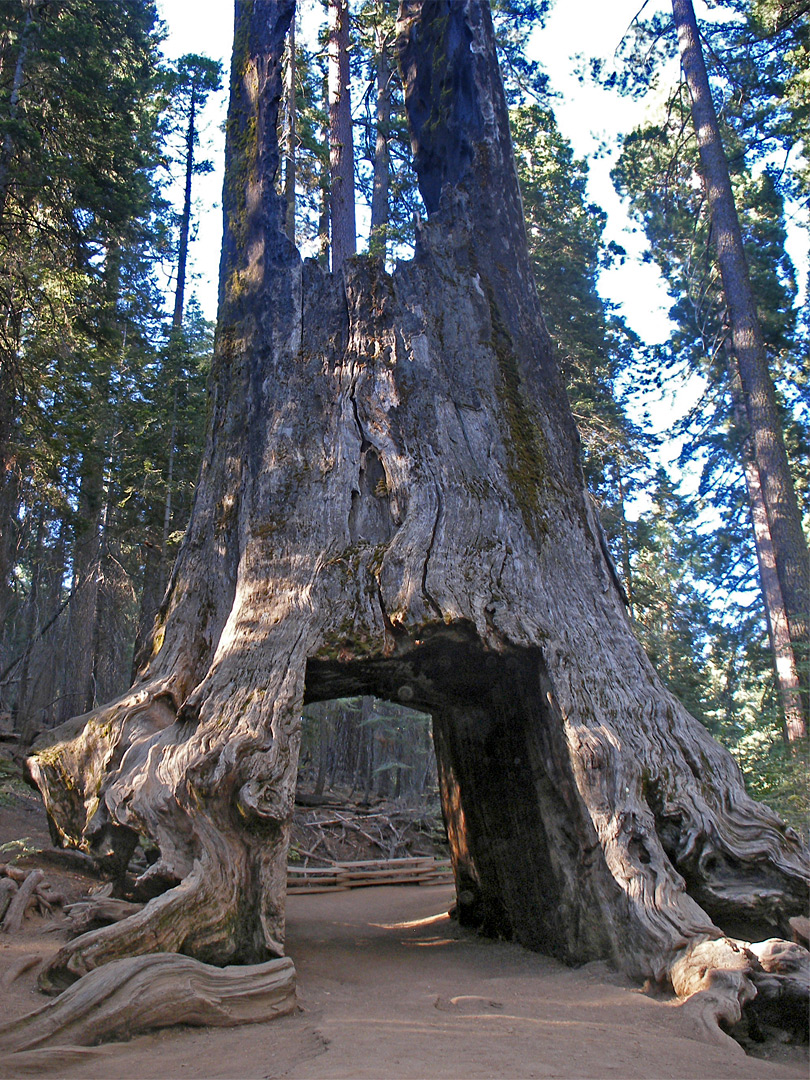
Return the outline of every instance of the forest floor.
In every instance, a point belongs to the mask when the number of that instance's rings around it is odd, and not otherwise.
[[[0,1077],[30,1076],[122,1080],[236,1078],[364,1078],[454,1080],[508,1078],[694,1078],[703,1080],[806,1077],[807,1052],[795,1046],[772,1046],[769,1060],[746,1056],[736,1046],[720,1047],[700,1041],[700,1032],[673,1000],[648,997],[605,965],[593,964],[574,970],[510,944],[488,940],[462,930],[446,913],[454,897],[451,886],[383,886],[289,897],[287,949],[298,969],[298,1012],[271,1022],[232,1029],[173,1028],[120,1043],[73,1052],[57,1051],[28,1062],[0,1057]],[[35,989],[36,964],[17,976],[23,957],[48,958],[65,938],[52,919],[33,914],[18,933],[0,936],[0,994],[3,1021],[22,1015],[46,1001]],[[17,789],[0,797],[0,862],[24,849],[48,848],[49,838],[38,796]],[[99,881],[30,856],[17,863],[41,866],[56,889],[75,900]]]

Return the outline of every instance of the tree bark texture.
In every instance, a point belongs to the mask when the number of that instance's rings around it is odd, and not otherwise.
[[[738,363],[756,465],[760,475],[781,591],[787,612],[791,641],[805,668],[805,697],[810,669],[810,559],[782,434],[782,430],[752,289],[726,159],[699,39],[699,32],[691,0],[672,0],[673,14],[679,38],[682,67],[689,91],[715,246],[730,323],[733,349]]]
[[[749,800],[734,761],[664,688],[632,633],[583,483],[577,435],[537,302],[488,7],[480,0],[402,4],[398,44],[421,189],[430,216],[418,234],[415,258],[388,275],[379,259],[352,257],[336,275],[302,260],[284,233],[284,200],[275,194],[281,59],[292,3],[237,4],[225,194],[226,222],[210,430],[194,511],[153,637],[152,656],[127,696],[60,729],[28,759],[58,834],[68,843],[122,859],[137,832],[151,836],[162,855],[140,882],[143,895],[165,889],[130,918],[72,940],[49,966],[43,981],[53,989],[117,957],[140,951],[180,951],[211,963],[255,963],[283,952],[286,851],[295,785],[301,702],[370,694],[432,712],[444,808],[451,840],[461,919],[573,962],[609,957],[633,975],[666,980],[696,945],[735,933],[787,932],[787,918],[805,910],[808,866],[798,839],[770,810]]]
[[[349,59],[349,21],[348,0],[329,0],[328,83],[329,142],[330,148],[330,200],[332,271],[338,271],[346,259],[356,253],[356,232],[355,209],[353,130],[351,111]]]
[[[288,36],[288,52],[285,76],[285,113],[286,117],[285,134],[285,165],[284,182],[286,202],[285,226],[287,235],[291,242],[295,244],[296,188],[296,53],[295,30],[295,13],[293,15]]]
[[[774,548],[761,481],[748,432],[747,416],[735,361],[730,357],[732,375],[731,390],[735,416],[739,430],[743,435],[743,469],[757,557],[758,569],[777,686],[784,720],[784,738],[787,743],[797,742],[807,736],[807,730],[801,696],[801,685],[785,606],[776,567]]]

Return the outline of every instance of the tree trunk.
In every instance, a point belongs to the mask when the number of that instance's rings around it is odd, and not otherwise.
[[[37,518],[37,527],[33,554],[31,562],[31,582],[25,610],[23,637],[24,645],[24,653],[20,662],[18,688],[13,713],[13,730],[19,732],[26,724],[30,664],[34,645],[40,625],[40,582],[43,566],[43,547],[45,536],[45,521],[44,504],[40,503]]]
[[[689,91],[715,246],[731,328],[733,350],[737,359],[755,460],[760,479],[773,546],[776,570],[785,607],[792,646],[810,673],[810,559],[782,434],[782,430],[751,284],[726,160],[699,39],[699,33],[691,0],[672,0],[674,19],[678,31],[682,66]]]
[[[375,28],[376,76],[377,92],[376,117],[376,135],[370,229],[369,253],[385,257],[387,244],[386,233],[389,217],[390,161],[388,143],[391,108],[391,92],[390,88],[391,72],[385,32],[380,23]]]
[[[291,242],[295,244],[296,184],[296,55],[295,32],[295,14],[293,14],[288,37],[288,54],[285,75],[285,112],[286,118],[285,141],[285,169],[284,180],[286,204],[286,233]]]
[[[52,988],[124,954],[177,950],[210,963],[258,962],[283,951],[287,842],[294,797],[302,702],[369,694],[431,712],[462,919],[575,962],[609,957],[630,973],[694,990],[706,940],[729,952],[723,932],[783,933],[806,902],[807,861],[798,839],[771,811],[747,798],[735,762],[667,692],[635,639],[603,550],[579,465],[577,435],[537,302],[488,7],[480,0],[402,4],[398,45],[421,190],[430,217],[418,233],[415,259],[386,275],[379,259],[353,259],[336,275],[301,259],[284,234],[284,201],[275,192],[284,36],[293,10],[291,0],[237,7],[225,188],[225,231],[210,429],[196,500],[146,667],[127,696],[55,732],[28,760],[56,828],[67,842],[124,859],[136,831],[151,836],[162,856],[141,881],[142,890],[171,886],[134,916],[65,944],[43,977]],[[750,988],[746,971],[733,971],[724,1001],[733,1013]]]
[[[196,143],[196,98],[193,91],[189,107],[189,114],[186,135],[186,154],[183,208],[181,217],[175,297],[172,324],[172,330],[176,332],[182,330],[188,252],[190,235],[190,226],[192,183],[194,168],[194,151]]]
[[[733,358],[729,358],[731,375],[731,391],[737,424],[742,440],[743,466],[762,594],[778,692],[782,709],[784,738],[789,745],[807,736],[807,730],[801,701],[801,688],[795,656],[789,630],[787,615],[776,568],[774,549],[760,475],[753,454],[742,393],[739,384],[739,377]]]
[[[61,722],[92,708],[94,697],[94,645],[99,588],[99,578],[101,547],[101,527],[104,491],[102,449],[97,443],[87,448],[82,466],[73,552],[73,570],[72,597],[68,611],[68,625],[64,666],[64,683],[58,713]]]
[[[339,270],[347,258],[356,253],[353,131],[349,82],[349,23],[348,0],[329,0],[328,90],[331,190],[331,234],[332,272]]]

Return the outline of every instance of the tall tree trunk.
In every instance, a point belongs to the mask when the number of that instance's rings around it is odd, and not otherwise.
[[[53,988],[121,955],[150,950],[179,951],[212,962],[252,961],[283,951],[287,843],[294,798],[302,702],[369,694],[432,713],[461,918],[574,962],[609,957],[635,976],[669,979],[681,994],[718,985],[712,1009],[731,1019],[751,996],[752,960],[726,942],[724,931],[777,933],[806,903],[807,857],[798,839],[768,809],[748,799],[735,762],[664,688],[632,633],[582,480],[575,426],[538,307],[489,9],[481,0],[402,3],[398,45],[419,180],[429,219],[418,233],[416,258],[388,275],[377,259],[355,259],[334,275],[302,261],[284,233],[284,203],[275,190],[284,37],[292,14],[291,0],[237,7],[227,150],[221,297],[208,442],[193,512],[146,668],[127,696],[54,732],[28,759],[55,827],[67,842],[123,860],[137,833],[150,835],[162,852],[140,887],[171,886],[134,916],[65,944],[42,977]]]
[[[296,53],[295,28],[295,12],[291,21],[288,39],[288,54],[285,75],[285,115],[286,119],[285,138],[285,166],[284,181],[286,204],[286,233],[291,242],[295,244],[296,186]]]
[[[40,503],[38,512],[36,533],[31,565],[31,582],[26,604],[23,633],[24,653],[20,663],[18,681],[18,687],[13,714],[13,729],[20,732],[25,725],[26,711],[29,696],[28,689],[31,656],[40,621],[40,582],[43,566],[43,548],[45,536],[45,523],[44,504]]]
[[[99,583],[101,544],[101,522],[104,502],[103,457],[101,447],[96,444],[88,448],[82,466],[73,552],[73,566],[72,597],[69,607],[62,695],[58,711],[61,723],[92,708],[94,698],[94,649]]]
[[[630,541],[626,513],[626,497],[620,462],[616,462],[614,466],[614,476],[616,483],[619,502],[619,516],[621,547],[621,562],[624,579],[623,584],[626,592],[628,613],[631,621],[635,621],[634,600],[634,586],[630,554]]]
[[[331,234],[332,272],[339,270],[347,258],[356,253],[356,242],[353,131],[349,82],[349,23],[348,0],[329,0],[328,91],[329,117]]]
[[[810,674],[810,558],[785,448],[777,406],[751,284],[727,164],[700,43],[699,33],[691,0],[671,0],[679,40],[682,66],[689,91],[715,246],[731,328],[733,350],[737,360],[756,466],[759,474],[773,547],[776,570],[786,611],[791,644]]]
[[[18,361],[20,334],[20,315],[13,307],[13,285],[9,291],[0,338],[0,627],[5,627],[12,594],[10,582],[16,533],[14,522],[18,503],[20,479],[18,467],[14,457],[12,434],[15,420],[15,403],[21,388]],[[0,226],[7,227],[6,213],[12,178],[12,162],[14,154],[13,126],[17,120],[27,58],[33,43],[36,29],[35,15],[40,5],[31,2],[27,8],[19,42],[7,113],[7,130],[0,148]]]
[[[172,324],[172,329],[175,333],[182,329],[190,231],[192,184],[194,169],[194,153],[196,142],[196,97],[192,92],[186,135],[186,153],[183,207],[181,217],[178,252],[177,274]]]
[[[776,568],[775,554],[760,476],[753,453],[739,376],[734,359],[730,356],[731,390],[737,424],[742,440],[743,467],[756,552],[761,589],[776,680],[783,716],[783,731],[786,742],[793,743],[807,736],[807,732],[796,660],[790,636],[787,615]]]
[[[15,445],[16,408],[22,388],[22,380],[19,368],[19,357],[21,322],[21,311],[12,309],[12,299],[0,322],[0,636],[6,624],[14,593],[11,576],[16,557],[18,538],[17,520],[22,478]]]
[[[391,72],[386,36],[382,26],[378,24],[375,28],[376,78],[377,91],[376,114],[376,134],[371,211],[369,253],[385,256],[387,243],[386,234],[389,216],[390,161],[388,143],[391,109],[391,92],[390,88]]]

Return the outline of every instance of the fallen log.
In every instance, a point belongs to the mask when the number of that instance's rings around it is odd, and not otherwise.
[[[7,910],[18,890],[18,886],[15,881],[8,877],[0,878],[0,920],[3,920]]]
[[[33,901],[37,887],[44,878],[43,872],[37,868],[30,871],[12,898],[0,927],[0,932],[7,933],[16,932],[20,930],[29,902]]]
[[[104,1041],[125,1039],[139,1032],[181,1024],[196,1026],[232,1026],[269,1020],[295,1010],[295,968],[290,958],[275,959],[264,964],[218,968],[175,953],[154,953],[113,961],[91,972],[41,1008],[13,1022],[0,1026],[0,1049],[9,1054],[49,1045],[91,1046]]]

